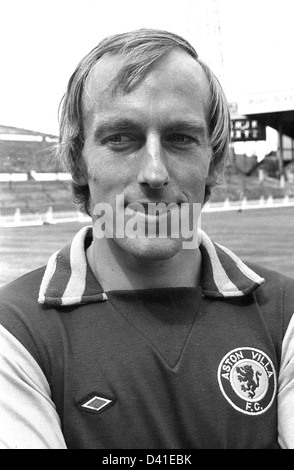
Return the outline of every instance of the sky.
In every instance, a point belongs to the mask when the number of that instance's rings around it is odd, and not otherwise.
[[[0,0],[1,23],[0,34],[0,125],[14,126],[58,135],[58,106],[70,76],[81,58],[106,36],[144,27],[166,29],[182,35],[192,43],[202,59],[212,67],[221,80],[229,101],[233,101],[238,95],[249,92],[270,91],[294,88],[293,29],[294,0],[213,0],[211,5],[217,1],[220,28],[211,38],[207,34],[209,19],[204,14],[209,0]]]

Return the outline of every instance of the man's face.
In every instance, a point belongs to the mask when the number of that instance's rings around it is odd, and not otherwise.
[[[147,226],[149,216],[142,212],[142,205],[145,209],[148,203],[176,204],[179,209],[183,203],[189,204],[191,209],[194,202],[202,205],[211,155],[208,125],[208,114],[210,99],[209,83],[200,65],[184,51],[179,49],[172,52],[156,64],[145,78],[135,88],[128,92],[118,91],[114,93],[110,85],[121,65],[121,59],[117,57],[102,57],[89,76],[83,99],[85,141],[83,155],[87,170],[86,178],[90,191],[92,211],[97,203],[108,203],[113,209],[115,221],[117,196],[123,196],[125,207],[134,203],[142,204],[141,209],[131,215],[141,216]],[[183,239],[181,235],[177,238],[171,237],[169,231],[166,237],[144,238],[117,237],[114,230],[114,237],[107,242],[136,257],[152,259],[165,259],[173,257],[182,249]],[[160,214],[156,220],[159,225]],[[127,222],[127,215],[123,221]]]

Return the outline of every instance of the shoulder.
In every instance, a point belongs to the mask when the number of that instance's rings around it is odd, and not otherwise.
[[[279,282],[278,283],[278,285],[293,285],[294,287],[294,278],[291,277],[284,274],[273,269],[270,269],[257,264],[253,263],[246,262],[247,267],[248,266],[258,274],[266,280],[267,285],[275,283]]]
[[[275,335],[277,335],[279,331],[280,340],[282,340],[286,332],[290,322],[293,317],[294,309],[294,278],[285,275],[274,270],[268,269],[255,264],[247,263],[249,267],[266,280],[254,293],[256,300],[268,324],[268,325]]]
[[[9,330],[15,326],[15,322],[20,321],[29,326],[30,323],[35,323],[38,317],[43,313],[38,302],[38,294],[45,268],[43,267],[26,274],[15,280],[0,288],[0,323]]]
[[[257,289],[256,294],[260,299],[271,301],[275,299],[283,300],[285,308],[287,308],[290,302],[290,308],[293,314],[294,298],[294,278],[291,277],[284,274],[271,269],[265,268],[255,264],[247,263],[248,266],[263,278],[265,279],[265,282]]]
[[[21,321],[29,327],[29,323],[33,324],[37,322],[39,317],[43,316],[43,310],[38,301],[38,295],[40,286],[45,269],[45,267],[42,267],[26,274],[0,288],[0,324],[9,329],[13,327],[16,320]]]
[[[21,302],[25,299],[33,300],[38,298],[38,293],[40,286],[46,268],[47,267],[43,266],[24,275],[12,281],[5,285],[0,288],[0,303],[12,301],[14,303]]]
[[[55,310],[50,308],[50,311],[38,303],[38,297],[40,285],[45,271],[45,267],[41,267],[24,275],[19,278],[0,288],[0,325],[4,328],[20,342],[30,353],[44,371],[48,371],[50,367],[48,353],[48,344],[59,350],[58,346],[61,341],[61,336],[58,318],[60,314]]]

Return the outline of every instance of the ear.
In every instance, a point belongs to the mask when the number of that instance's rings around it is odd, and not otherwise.
[[[86,186],[88,185],[88,181],[86,175],[81,171],[76,171],[72,176],[73,182],[79,186]]]
[[[210,199],[211,191],[211,186],[210,186],[206,184],[205,189],[204,198],[203,205],[205,205],[208,201]]]
[[[79,186],[87,186],[88,184],[88,178],[87,169],[85,164],[83,158],[81,158],[78,165],[76,164],[72,169],[72,178],[75,184]]]

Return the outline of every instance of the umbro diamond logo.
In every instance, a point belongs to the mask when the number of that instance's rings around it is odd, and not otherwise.
[[[94,393],[92,393],[83,399],[79,401],[79,407],[86,411],[89,411],[93,413],[99,413],[114,405],[115,401],[114,399],[107,397],[103,397],[98,395]]]

